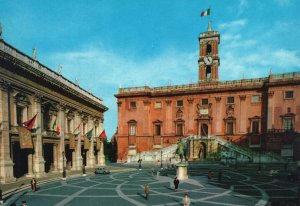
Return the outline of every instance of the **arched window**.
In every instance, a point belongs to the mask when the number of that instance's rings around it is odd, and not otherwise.
[[[212,51],[212,47],[211,44],[207,44],[206,51],[206,55],[210,55]]]
[[[211,78],[211,66],[207,66],[206,69],[206,80],[212,79]]]

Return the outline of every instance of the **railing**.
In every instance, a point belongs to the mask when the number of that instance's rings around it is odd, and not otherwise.
[[[53,82],[57,81],[66,86],[70,88],[96,102],[102,104],[102,100],[96,97],[90,93],[86,91],[79,86],[73,83],[65,78],[61,75],[53,71],[41,64],[37,61],[20,52],[2,41],[0,41],[0,50],[8,54],[26,64],[30,66],[36,70],[41,72],[47,76],[53,79]]]
[[[119,94],[125,93],[144,92],[160,93],[161,92],[181,91],[190,90],[188,91],[195,90],[200,90],[219,89],[230,88],[249,87],[262,86],[265,82],[270,81],[287,81],[291,79],[296,79],[300,78],[300,72],[293,72],[291,73],[286,73],[282,74],[270,75],[269,77],[261,78],[245,79],[229,81],[219,82],[204,82],[193,84],[185,84],[181,85],[167,86],[155,87],[151,88],[147,86],[138,87],[122,88],[119,89]]]

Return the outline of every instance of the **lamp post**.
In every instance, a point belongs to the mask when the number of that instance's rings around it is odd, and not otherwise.
[[[86,176],[86,172],[85,168],[86,164],[86,150],[84,150],[83,155],[83,159],[84,157],[83,162],[83,167],[82,168],[83,176]]]
[[[162,150],[161,153],[161,169],[163,169],[162,158]]]
[[[63,180],[67,179],[66,178],[65,164],[65,153],[63,150],[62,154],[63,158],[63,172],[62,177],[63,175]]]
[[[259,165],[258,170],[260,173],[261,169],[261,147],[259,150]]]
[[[2,191],[2,187],[1,178],[0,176],[0,203],[2,206],[3,202]]]

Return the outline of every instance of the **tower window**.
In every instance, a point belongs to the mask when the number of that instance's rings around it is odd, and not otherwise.
[[[155,135],[160,136],[161,134],[161,125],[157,124],[155,126]]]
[[[177,107],[183,107],[183,100],[177,100]]]
[[[289,106],[287,109],[287,113],[291,113],[291,108]]]
[[[234,104],[234,97],[227,97],[227,103],[230,104]]]
[[[130,108],[135,109],[136,107],[136,102],[130,102]]]
[[[293,91],[285,91],[285,99],[290,99],[294,98],[293,95]]]
[[[136,124],[130,124],[129,127],[129,135],[134,136],[136,135]]]
[[[293,118],[287,117],[283,119],[283,129],[288,130],[292,130],[293,128],[292,119]]]
[[[202,99],[202,105],[208,105],[208,99]]]
[[[206,78],[208,81],[211,77],[211,66],[207,66],[206,69]]]
[[[206,51],[206,55],[210,55],[212,50],[211,44],[207,44]]]

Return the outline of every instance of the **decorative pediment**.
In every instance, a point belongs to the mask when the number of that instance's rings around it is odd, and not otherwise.
[[[162,122],[163,121],[156,119],[158,120],[153,121],[153,124],[161,124]]]
[[[176,119],[181,119],[183,117],[183,113],[181,109],[182,108],[178,108],[177,112],[176,113]]]
[[[136,124],[137,122],[138,121],[131,119],[133,120],[130,120],[126,123],[131,124]]]
[[[226,114],[229,118],[230,117],[234,115],[234,105],[228,105],[226,109]]]

